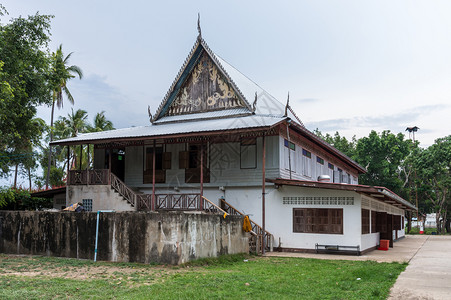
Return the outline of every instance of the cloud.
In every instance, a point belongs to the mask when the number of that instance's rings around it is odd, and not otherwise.
[[[96,74],[92,74],[85,77],[81,80],[72,80],[69,84],[69,88],[75,100],[73,110],[82,109],[87,111],[89,116],[89,121],[92,121],[96,113],[104,111],[107,119],[111,120],[116,128],[121,128],[148,124],[147,108],[139,101],[140,97],[136,95],[125,93],[115,86],[109,84],[107,76],[101,76]],[[66,115],[72,107],[69,103],[65,103],[64,109],[58,112],[59,115]]]
[[[441,104],[429,105],[416,107],[401,113],[376,116],[357,116],[350,118],[344,118],[332,119],[315,122],[308,122],[305,124],[308,128],[315,129],[317,128],[322,131],[325,132],[349,130],[359,128],[373,128],[376,130],[382,130],[403,131],[406,127],[416,123],[420,117],[442,110],[449,108],[451,105]],[[425,128],[421,132],[425,134],[434,132],[434,130]]]
[[[310,104],[319,102],[322,100],[315,98],[303,98],[295,100],[295,102],[300,103],[306,103]]]

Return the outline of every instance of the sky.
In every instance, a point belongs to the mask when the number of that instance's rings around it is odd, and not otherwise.
[[[332,134],[337,131],[348,138],[368,136],[371,130],[402,132],[409,126],[419,126],[416,137],[422,147],[430,146],[435,139],[451,135],[451,1],[417,1],[413,0],[385,1],[337,0],[309,1],[109,1],[17,0],[1,0],[10,15],[2,18],[2,24],[11,18],[37,13],[53,15],[50,48],[53,52],[62,43],[65,54],[73,52],[70,63],[81,67],[85,78],[71,80],[68,86],[75,100],[74,107],[67,102],[62,110],[56,111],[56,116],[66,116],[72,108],[87,110],[91,120],[97,112],[104,111],[116,128],[149,125],[147,105],[155,112],[195,42],[197,35],[197,13],[201,15],[202,35],[211,49],[284,104],[289,91],[291,105],[308,129]],[[49,122],[51,109],[47,107],[39,107],[38,115]]]

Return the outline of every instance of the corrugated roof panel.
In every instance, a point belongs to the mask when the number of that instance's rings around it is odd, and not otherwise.
[[[178,134],[182,134],[220,131],[242,129],[249,128],[270,127],[284,120],[286,118],[280,117],[252,115],[248,116],[229,118],[204,120],[200,121],[190,121],[174,123],[153,124],[149,126],[144,126],[127,128],[108,131],[82,134],[76,137],[54,141],[51,144],[78,143],[111,139],[117,139],[143,137],[154,137]]]

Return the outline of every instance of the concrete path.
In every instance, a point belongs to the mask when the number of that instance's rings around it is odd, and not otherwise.
[[[411,235],[413,236],[408,236],[394,243],[394,247],[389,249],[388,251],[383,251],[375,250],[360,256],[348,255],[319,254],[309,253],[272,252],[267,253],[266,256],[293,257],[313,258],[318,259],[341,260],[345,260],[364,261],[368,260],[380,262],[409,262],[423,245],[427,239],[427,236],[419,235]]]
[[[405,271],[401,273],[391,290],[390,299],[451,299],[451,236],[427,236],[426,241],[411,260]]]
[[[400,274],[394,286],[392,287],[389,299],[391,300],[400,299],[405,300],[415,299],[419,300],[430,299],[451,299],[451,236],[436,236],[412,235],[394,243],[394,248],[390,248],[389,251],[382,251],[376,250],[361,256],[299,253],[271,252],[266,254],[266,256],[297,257],[324,259],[351,260],[371,260],[381,262],[408,262],[409,264],[404,272]]]

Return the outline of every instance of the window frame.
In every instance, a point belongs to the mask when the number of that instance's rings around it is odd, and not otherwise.
[[[240,139],[240,169],[256,169],[257,167],[257,139],[255,138],[248,138],[244,139]],[[253,162],[253,166],[243,166],[243,147],[248,149],[251,147],[255,148],[254,149],[253,156],[254,157]]]
[[[361,211],[361,235],[368,234],[371,232],[370,229],[370,215],[371,217],[370,210],[368,209],[362,208]]]
[[[303,233],[322,234],[326,234],[343,235],[344,219],[343,220],[344,212],[343,208],[293,208],[293,233]]]

